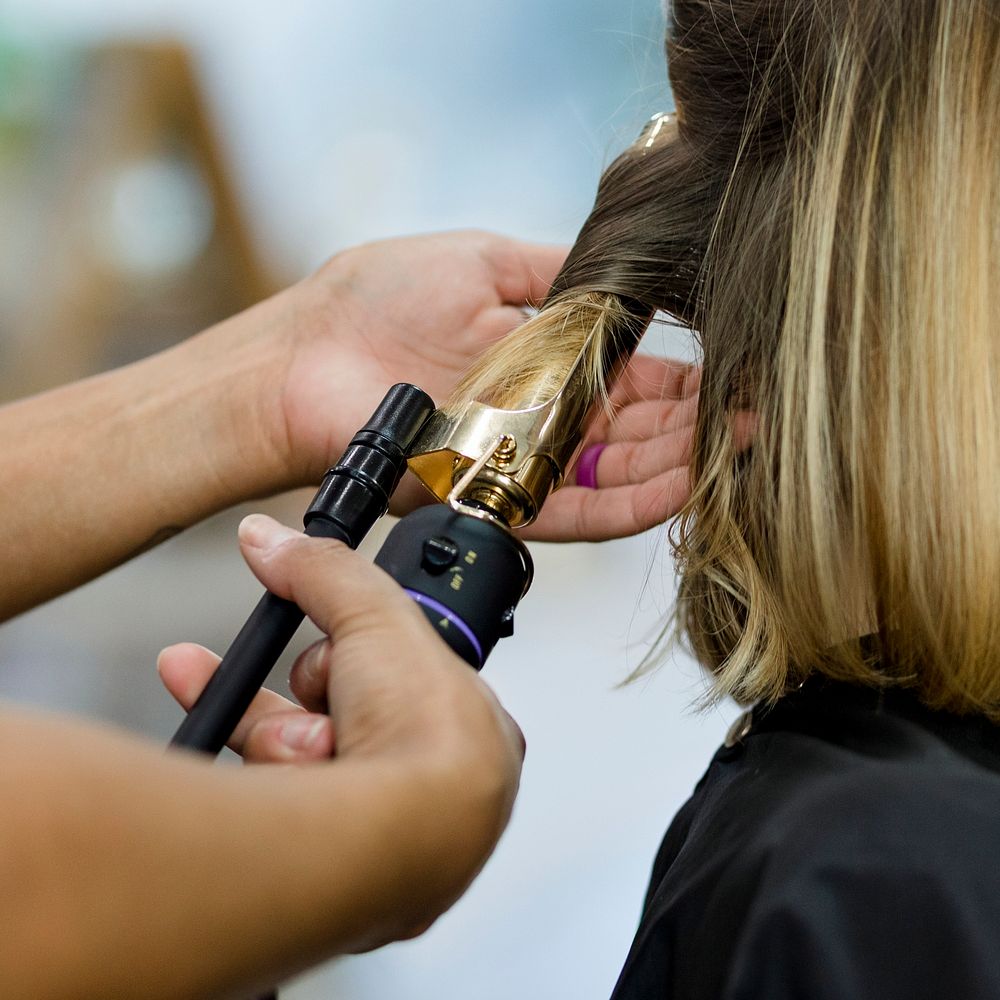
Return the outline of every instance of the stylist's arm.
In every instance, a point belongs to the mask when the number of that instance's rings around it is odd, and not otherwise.
[[[241,526],[242,553],[256,575],[269,590],[297,602],[328,637],[305,653],[293,670],[295,689],[307,707],[330,715],[295,714],[273,694],[261,693],[234,739],[258,744],[258,756],[272,759],[323,758],[295,767],[216,768],[185,752],[163,754],[121,735],[23,713],[0,716],[0,842],[0,929],[0,978],[4,996],[186,998],[230,996],[265,987],[332,954],[365,949],[419,932],[463,892],[492,850],[510,815],[524,753],[521,734],[480,679],[435,636],[416,608],[383,572],[337,542],[309,538],[257,515]],[[169,686],[186,702],[185,684],[200,685],[216,661],[201,648],[187,645],[166,650],[160,664]],[[303,718],[320,742],[299,751],[281,732]]]
[[[0,622],[82,584],[221,509],[297,486],[315,486],[393,382],[414,382],[441,403],[476,356],[524,320],[523,308],[542,302],[566,251],[476,231],[384,241],[340,253],[314,274],[270,299],[171,348],[125,367],[0,407],[3,471],[0,488]],[[697,401],[687,365],[646,357],[635,360],[611,398],[614,421],[602,418],[591,437],[608,445],[597,474],[597,490],[569,487],[556,495],[532,530],[534,538],[594,540],[634,533],[672,517],[688,495],[687,455]],[[393,498],[393,512],[403,513],[429,496],[408,476]]]

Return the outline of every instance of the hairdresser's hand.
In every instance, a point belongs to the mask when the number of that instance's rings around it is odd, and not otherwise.
[[[459,232],[378,242],[340,253],[309,278],[264,304],[267,321],[255,320],[254,341],[247,346],[253,358],[246,407],[260,441],[251,445],[259,459],[276,467],[273,487],[315,484],[373,410],[389,386],[400,381],[416,383],[440,403],[475,356],[523,321],[523,307],[541,301],[565,256],[565,249],[521,242],[482,232]]]
[[[557,541],[596,541],[636,534],[673,517],[690,496],[689,464],[698,403],[701,368],[681,362],[637,354],[611,393],[612,413],[602,415],[592,427],[573,467],[567,470],[564,486],[553,494],[546,503],[537,522],[529,529],[532,537]],[[593,469],[596,487],[577,485],[578,458],[599,444],[604,446]]]
[[[469,696],[487,702],[523,755],[523,741],[516,726],[475,673],[449,651],[431,631],[413,605],[380,569],[338,544],[312,540],[263,516],[247,517],[240,529],[241,548],[250,566],[265,585],[280,596],[292,596],[306,610],[323,602],[340,601],[335,613],[349,618],[368,595],[381,601],[370,608],[372,620],[366,624],[375,633],[384,633],[399,663],[413,661],[418,672],[432,668],[419,661],[422,648],[429,666],[446,660],[451,682]],[[344,750],[343,737],[335,742],[333,720],[328,713],[330,704],[338,708],[337,698],[328,698],[327,684],[336,682],[349,689],[350,683],[338,677],[330,679],[332,636],[316,643],[299,657],[292,670],[291,687],[305,708],[265,688],[259,692],[227,744],[248,762],[292,763],[326,759]],[[185,710],[190,710],[220,662],[219,656],[198,644],[182,643],[163,649],[156,665],[165,687]],[[347,635],[340,632],[336,660],[348,669],[369,672],[369,681],[380,674],[387,687],[381,694],[395,698],[395,692],[388,689],[389,674],[398,669],[368,663],[374,658],[374,647],[352,653],[346,646]],[[286,544],[278,554],[283,569],[278,588],[272,585],[271,550],[256,543],[257,539]],[[323,629],[330,613],[324,607],[319,614],[310,614]],[[420,634],[415,648],[407,634],[415,630]],[[326,564],[320,562],[331,549],[333,553]],[[409,689],[413,684],[408,679],[399,690]],[[366,716],[364,722],[372,725],[375,716]]]
[[[330,758],[334,750],[333,726],[329,717],[323,714],[306,712],[302,707],[270,690],[262,689],[254,699],[245,715],[226,744],[248,763],[302,763]],[[163,649],[157,661],[157,669],[164,686],[185,711],[190,711],[222,659],[204,647],[191,643],[180,643]]]
[[[525,744],[519,730],[477,674],[443,644],[417,608],[387,575],[339,542],[310,538],[257,514],[240,525],[241,550],[252,571],[271,592],[295,601],[327,636],[302,654],[292,669],[292,688],[312,714],[297,710],[271,692],[262,692],[242,722],[233,745],[256,760],[315,761],[334,755],[334,763],[316,766],[353,768],[390,788],[384,806],[398,841],[385,844],[384,893],[395,923],[375,931],[362,948],[422,930],[464,890],[493,848],[508,819],[518,785]],[[219,660],[194,644],[165,649],[159,666],[166,685],[187,708]],[[302,720],[317,728],[311,745],[287,738],[288,724]]]
[[[568,470],[564,486],[549,498],[538,519],[525,533],[532,538],[555,541],[597,541],[632,535],[662,523],[676,515],[691,496],[690,466],[702,368],[677,361],[640,355],[635,357],[611,394],[612,414],[602,416],[591,430],[579,455],[602,444],[593,471],[595,486],[578,486],[576,465]],[[733,427],[737,449],[748,447],[753,433],[753,414],[740,414]]]

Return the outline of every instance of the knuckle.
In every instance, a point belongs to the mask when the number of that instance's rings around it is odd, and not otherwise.
[[[643,468],[642,455],[642,450],[639,444],[629,444],[625,450],[625,470],[626,482],[631,483],[637,483],[642,481]]]
[[[305,544],[307,540],[305,535],[297,534],[283,539],[263,550],[259,558],[263,564],[283,570],[295,566],[303,560],[307,551]]]
[[[581,540],[589,537],[592,522],[596,522],[599,511],[599,495],[597,491],[585,491],[574,513],[573,526],[574,537]]]
[[[661,494],[659,491],[649,491],[645,496],[637,492],[630,507],[630,513],[627,531],[629,535],[636,535],[653,525],[657,519],[656,512]]]
[[[246,763],[262,762],[268,759],[267,749],[268,743],[268,734],[270,727],[266,725],[264,719],[251,726],[244,740],[241,755]]]

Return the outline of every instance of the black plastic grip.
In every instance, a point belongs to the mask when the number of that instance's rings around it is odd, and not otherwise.
[[[374,562],[389,573],[417,603],[440,636],[460,656],[478,671],[499,639],[512,634],[514,612],[530,581],[532,569],[529,555],[509,532],[492,521],[439,504],[412,512],[392,529]]]

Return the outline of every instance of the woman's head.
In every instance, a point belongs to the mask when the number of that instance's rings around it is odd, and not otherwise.
[[[591,325],[594,293],[638,299],[675,315],[695,330],[705,358],[689,502],[674,528],[681,582],[676,621],[700,660],[716,674],[717,689],[747,701],[776,696],[814,671],[867,683],[911,683],[931,705],[1000,714],[1000,117],[1000,8],[987,0],[674,0],[669,9],[668,63],[679,116],[666,142],[632,147],[611,166],[552,298],[562,305],[559,336],[566,337],[565,303],[587,298],[592,313],[580,310],[581,331]],[[735,411],[756,410],[758,431],[751,450],[737,455],[728,426]],[[856,636],[877,631],[880,663],[867,662]],[[542,311],[535,337],[549,336]]]

